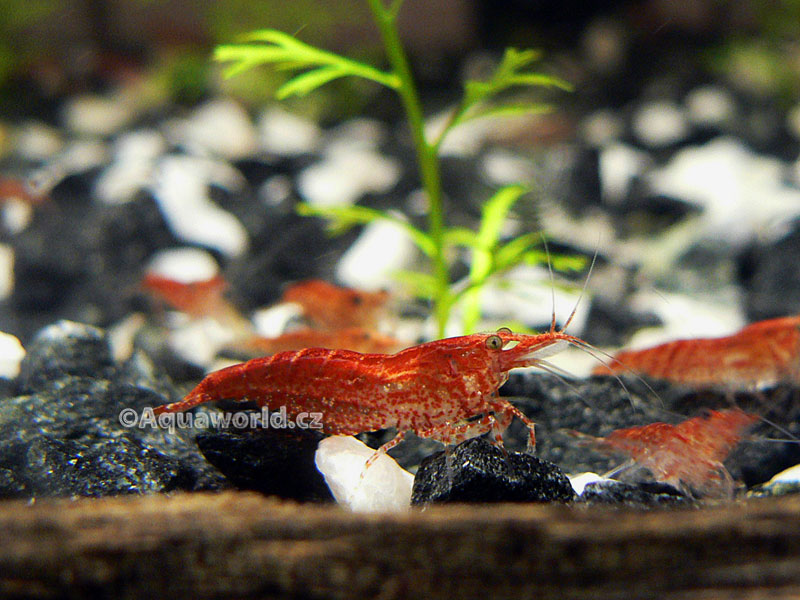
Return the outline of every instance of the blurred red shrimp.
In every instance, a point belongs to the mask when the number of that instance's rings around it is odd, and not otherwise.
[[[595,368],[593,374],[621,374],[631,372],[696,387],[720,387],[730,389],[754,390],[784,382],[800,383],[800,316],[789,316],[754,323],[727,337],[678,340],[642,350],[618,352],[609,363]]]
[[[384,313],[390,295],[387,291],[369,292],[334,285],[321,280],[307,280],[293,284],[286,289],[282,298],[282,302],[294,302],[301,306],[307,320],[317,329],[336,330],[357,327],[373,330]]]
[[[16,199],[31,205],[40,204],[48,200],[47,194],[37,190],[33,184],[20,179],[0,176],[0,201],[12,199]]]
[[[647,471],[656,479],[693,495],[718,498],[733,497],[734,484],[723,463],[749,427],[759,420],[758,416],[736,409],[716,410],[705,415],[691,418],[675,425],[659,422],[643,426],[615,430],[605,437],[595,437],[577,433],[573,435],[593,444],[599,451],[624,453],[631,458],[631,463],[616,469],[611,473]]]
[[[252,327],[249,322],[232,303],[225,298],[224,294],[228,287],[228,283],[222,275],[217,275],[209,279],[185,283],[153,273],[147,273],[142,282],[142,287],[163,302],[193,318],[212,318],[221,323],[227,324],[240,331],[250,331]]]

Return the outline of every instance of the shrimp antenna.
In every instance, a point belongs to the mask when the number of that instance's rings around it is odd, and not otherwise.
[[[555,286],[554,277],[551,258],[546,238],[543,233],[540,233],[546,256],[549,275],[551,286],[551,298],[552,316],[551,320],[550,333],[555,333],[556,318],[555,311],[555,294],[554,290]]]
[[[560,331],[564,332],[574,317],[587,289],[599,252],[599,239],[595,249],[586,278],[584,281],[579,297],[573,309],[564,325]],[[549,253],[548,255],[548,262],[549,260]]]
[[[769,419],[758,414],[760,420],[766,424],[774,428],[781,433],[785,434],[792,439],[782,440],[771,440],[768,438],[762,441],[780,441],[785,443],[789,442],[792,443],[796,443],[800,442],[796,436],[791,433],[788,429],[783,427]]]

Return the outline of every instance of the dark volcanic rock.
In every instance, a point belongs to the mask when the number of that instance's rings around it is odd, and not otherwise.
[[[18,385],[21,392],[28,393],[52,387],[54,381],[70,376],[86,375],[99,378],[110,373],[113,363],[111,352],[105,333],[100,329],[68,321],[61,321],[56,324],[43,329],[32,342],[20,366]]]
[[[415,478],[412,494],[412,505],[440,502],[568,502],[574,499],[574,492],[568,479],[557,466],[527,454],[512,452],[505,456],[502,451],[481,438],[474,438],[457,446],[449,456],[443,451],[423,461]]]
[[[668,484],[655,482],[630,483],[610,480],[588,484],[578,500],[587,504],[623,505],[647,508],[686,506],[692,506],[695,501]]]
[[[800,271],[797,267],[797,261],[800,254],[800,221],[795,223],[790,233],[776,242],[767,244],[755,245],[742,254],[739,261],[739,274],[746,290],[745,303],[748,317],[753,321],[800,313]]]
[[[333,497],[321,474],[315,466],[314,458],[318,443],[323,436],[316,432],[304,430],[265,429],[246,431],[217,431],[202,433],[197,436],[197,444],[207,459],[223,473],[238,488],[300,501],[331,501]]]
[[[220,489],[226,486],[224,478],[202,457],[192,439],[193,431],[182,429],[169,430],[156,427],[126,426],[121,423],[123,411],[138,415],[144,410],[176,399],[177,394],[144,355],[136,354],[122,366],[113,363],[104,331],[78,323],[61,322],[42,331],[36,338],[23,362],[19,383],[20,395],[0,399],[0,497],[77,496],[96,496],[178,490]]]

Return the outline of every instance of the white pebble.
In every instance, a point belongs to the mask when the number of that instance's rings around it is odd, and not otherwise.
[[[500,149],[494,149],[488,151],[481,161],[481,166],[484,177],[489,184],[499,186],[517,183],[527,183],[533,180],[536,174],[532,160],[508,151]]]
[[[610,204],[615,204],[624,200],[628,192],[631,182],[636,176],[641,175],[650,162],[646,154],[622,143],[612,143],[601,149],[599,157],[599,169],[601,184],[601,191],[603,199]]]
[[[111,349],[112,355],[115,361],[122,362],[127,360],[132,356],[135,349],[135,342],[137,335],[145,325],[148,319],[141,313],[131,313],[127,317],[107,328],[109,345]]]
[[[572,475],[568,476],[571,484],[574,490],[577,495],[582,495],[586,486],[593,483],[609,481],[615,481],[591,472],[586,472],[576,475]]]
[[[695,297],[683,294],[675,294],[656,289],[638,291],[631,299],[631,305],[636,313],[655,313],[663,323],[661,327],[640,329],[629,341],[627,347],[631,349],[639,349],[679,339],[706,337],[718,337],[733,334],[746,324],[746,319],[736,291],[727,295],[718,290]]]
[[[348,121],[326,132],[326,153],[341,148],[367,150],[375,150],[388,137],[385,125],[378,120],[363,118],[357,118]]]
[[[147,272],[155,274],[183,283],[189,283],[210,280],[219,273],[219,267],[216,261],[210,253],[202,249],[186,247],[162,250],[155,254],[151,259],[146,269]]]
[[[206,151],[229,160],[233,160],[249,156],[255,152],[259,141],[256,130],[247,113],[242,106],[230,99],[216,99],[208,102],[197,109],[178,131],[182,140],[188,147]]]
[[[365,471],[365,462],[376,452],[352,436],[333,436],[323,439],[320,443],[315,456],[315,463],[338,503],[356,512],[395,512],[409,509],[414,476],[398,465],[390,456],[383,454]]]
[[[160,132],[152,129],[143,129],[125,133],[117,138],[112,149],[115,161],[153,161],[166,151],[167,145],[165,138]]]
[[[18,376],[20,369],[20,363],[25,356],[26,352],[18,338],[13,335],[4,332],[0,332],[0,377],[12,379]]]
[[[63,152],[57,157],[56,162],[59,164],[66,174],[81,173],[101,165],[108,160],[108,151],[106,143],[96,140],[76,140],[67,145]]]
[[[0,300],[7,298],[13,290],[14,284],[14,251],[12,247],[6,244],[0,244]]]
[[[344,285],[366,290],[391,289],[397,285],[393,275],[397,272],[410,267],[416,255],[416,247],[406,231],[398,225],[384,221],[377,221],[367,225],[358,238],[342,257],[336,268],[336,278]]]
[[[688,135],[689,129],[688,122],[683,110],[676,104],[665,101],[647,103],[638,109],[633,116],[632,127],[635,134],[642,142],[651,147],[664,147],[684,139]]]
[[[771,478],[767,484],[784,483],[800,483],[800,463],[782,471]]]
[[[25,123],[16,133],[14,146],[17,153],[24,159],[32,161],[41,161],[49,159],[61,150],[63,146],[63,140],[56,129],[42,123],[33,121]]]
[[[213,203],[209,195],[208,184],[213,183],[229,186],[241,184],[241,175],[227,164],[189,156],[167,156],[159,162],[155,176],[153,193],[165,218],[173,232],[182,239],[216,249],[229,256],[237,256],[244,252],[249,244],[246,229],[236,217]]]
[[[95,197],[108,204],[119,204],[132,200],[138,191],[145,188],[152,183],[154,164],[149,161],[121,161],[110,164],[95,181],[93,193]]]
[[[4,201],[0,207],[0,211],[2,218],[3,227],[13,234],[23,231],[30,223],[33,217],[34,210],[31,204],[22,199],[16,198],[9,198]]]
[[[686,95],[685,102],[688,112],[688,116],[691,121],[699,125],[712,126],[718,126],[730,121],[734,118],[736,110],[735,102],[730,93],[721,88],[713,86],[703,86],[694,89]]]
[[[298,190],[308,203],[321,207],[340,206],[353,204],[367,193],[385,193],[395,186],[401,175],[400,165],[395,160],[371,151],[348,148],[338,148],[336,152],[329,153],[324,161],[312,165],[301,172],[298,179]]]
[[[701,229],[700,234],[708,238],[722,238],[733,244],[744,243],[757,236],[766,239],[776,239],[785,234],[788,224],[800,215],[800,190],[785,184],[782,176],[789,166],[774,157],[754,154],[739,141],[729,137],[720,137],[700,147],[687,148],[677,153],[665,167],[649,174],[649,181],[655,192],[698,204],[705,207],[700,221]]]
[[[184,315],[172,314],[180,325],[173,328],[169,335],[169,346],[186,361],[208,369],[214,364],[214,360],[218,351],[235,340],[237,335],[235,331],[211,317],[199,319],[186,319]]]
[[[100,136],[108,136],[122,129],[130,120],[133,116],[133,112],[121,95],[104,96],[94,95],[83,95],[74,97],[67,101],[63,109],[63,121],[66,128],[79,135]]]
[[[293,190],[292,180],[287,175],[279,174],[271,177],[265,181],[260,187],[258,191],[259,198],[266,204],[270,206],[277,206],[290,198]]]
[[[589,145],[594,146],[601,146],[619,138],[624,133],[624,125],[622,120],[614,111],[607,109],[601,109],[587,116],[581,124],[581,128],[584,138]]]
[[[277,108],[270,108],[261,115],[257,125],[259,134],[261,148],[266,151],[281,156],[295,156],[314,152],[318,149],[321,138],[321,131],[316,123],[285,111]]]
[[[441,156],[470,157],[477,154],[497,128],[496,119],[484,118],[465,122],[449,131],[441,145],[439,151]],[[435,115],[425,122],[425,135],[428,140],[436,140],[451,117],[453,109]]]
[[[286,331],[287,327],[291,321],[302,316],[303,310],[301,306],[295,303],[280,303],[269,307],[255,311],[252,316],[252,320],[256,333],[261,336],[270,338],[279,336]]]

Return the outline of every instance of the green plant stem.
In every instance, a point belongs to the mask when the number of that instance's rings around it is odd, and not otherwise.
[[[397,90],[402,100],[409,124],[418,158],[422,183],[428,198],[429,208],[429,234],[434,244],[435,251],[432,257],[434,279],[438,287],[433,309],[437,324],[439,337],[443,337],[450,308],[452,301],[449,288],[449,272],[444,253],[444,222],[440,166],[436,147],[430,144],[425,137],[423,112],[412,74],[395,25],[399,4],[395,1],[390,9],[386,9],[380,0],[368,0],[382,36],[390,64],[402,83]]]

